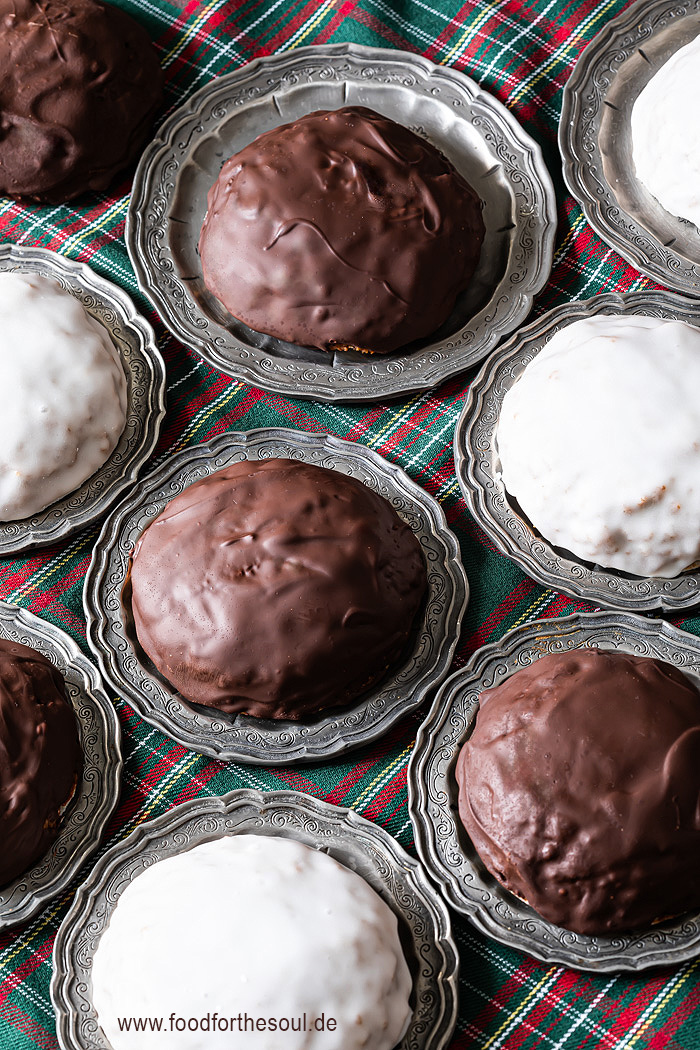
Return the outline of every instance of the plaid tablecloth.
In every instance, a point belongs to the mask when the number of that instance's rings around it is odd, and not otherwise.
[[[629,291],[649,285],[595,235],[563,186],[556,136],[562,89],[581,50],[603,24],[625,6],[620,0],[490,0],[190,0],[182,5],[164,0],[117,0],[149,29],[167,74],[167,111],[174,109],[194,89],[254,58],[311,44],[346,41],[409,50],[465,72],[507,105],[542,148],[557,191],[559,227],[551,279],[535,303],[535,316],[563,301],[585,298],[603,290]],[[467,513],[455,476],[451,446],[453,430],[473,373],[451,380],[435,392],[390,403],[333,407],[264,393],[218,374],[169,335],[137,287],[122,239],[131,179],[123,179],[112,195],[92,198],[80,206],[38,207],[0,200],[1,240],[43,246],[84,262],[128,291],[155,327],[167,367],[167,418],[153,462],[226,430],[282,425],[358,441],[399,465],[439,500],[459,541],[473,592],[454,666],[459,667],[482,644],[498,639],[507,629],[542,616],[558,617],[588,606],[538,586],[494,550]],[[461,957],[460,1014],[452,1047],[488,1050],[543,1047],[549,1050],[602,1047],[621,1050],[700,1048],[700,961],[637,976],[592,976],[541,963],[482,937],[467,921],[455,917],[454,926]],[[386,828],[411,852],[414,842],[407,810],[406,768],[421,714],[406,718],[385,740],[346,759],[302,768],[263,769],[211,761],[184,749],[140,720],[124,701],[114,698],[123,730],[125,765],[122,796],[103,843],[103,850],[144,821],[189,798],[245,786],[266,789],[289,787],[350,807]],[[0,1048],[56,1047],[49,990],[53,938],[84,870],[62,898],[51,903],[30,924],[0,937]],[[86,649],[81,586],[98,530],[96,525],[59,546],[0,563],[0,596],[64,628]],[[700,619],[675,621],[700,634]]]

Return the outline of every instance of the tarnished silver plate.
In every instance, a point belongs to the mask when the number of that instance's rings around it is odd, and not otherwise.
[[[527,574],[546,587],[598,604],[622,610],[678,612],[700,604],[700,571],[687,571],[673,578],[638,577],[576,559],[574,554],[552,547],[511,504],[500,474],[500,461],[495,447],[499,413],[506,393],[512,387],[528,365],[557,331],[579,319],[599,314],[642,314],[657,317],[674,318],[700,326],[700,305],[665,290],[621,295],[611,293],[557,307],[525,328],[489,359],[473,382],[455,430],[454,445],[456,472],[462,492],[474,518],[502,553],[518,564]],[[586,425],[586,404],[581,404],[581,424]]]
[[[156,344],[154,332],[148,322],[137,313],[130,299],[121,289],[102,278],[87,266],[41,248],[4,244],[0,248],[0,270],[33,273],[53,279],[78,299],[86,310],[107,330],[118,353],[127,378],[127,415],[125,427],[117,445],[104,465],[77,489],[40,512],[22,520],[0,523],[0,555],[4,556],[62,540],[103,514],[133,483],[156,443],[164,413],[165,366]]]
[[[101,936],[124,888],[152,863],[184,851],[203,842],[228,835],[251,834],[279,836],[295,840],[322,851],[363,877],[396,914],[414,984],[415,1007],[411,1023],[399,1050],[444,1050],[449,1044],[456,1020],[458,959],[447,908],[434,891],[420,864],[408,856],[384,830],[350,811],[293,791],[263,793],[241,788],[220,798],[196,798],[137,828],[126,840],[115,845],[100,859],[79,891],[55,939],[51,995],[56,1014],[58,1043],[63,1050],[110,1050],[91,1002],[91,964]]]
[[[416,708],[447,673],[458,638],[461,619],[469,593],[456,542],[436,501],[399,469],[364,447],[331,437],[283,429],[263,429],[244,433],[230,432],[182,452],[140,482],[106,521],[95,548],[84,589],[88,642],[106,678],[144,718],[180,743],[213,758],[265,765],[276,765],[325,759],[378,738],[406,713]],[[374,689],[351,707],[325,712],[309,722],[272,721],[224,713],[184,701],[155,669],[132,636],[121,594],[132,550],[141,532],[172,498],[196,480],[241,459],[266,459],[275,457],[296,459],[353,476],[386,498],[417,535],[424,554],[428,576],[428,597],[415,633],[412,653]]]
[[[676,291],[700,297],[700,233],[692,223],[668,213],[635,176],[631,140],[631,110],[642,89],[670,56],[700,33],[700,5],[697,0],[639,0],[607,23],[581,54],[563,92],[559,137],[566,185],[580,204],[592,228],[628,262],[645,275]]]
[[[700,639],[662,621],[624,613],[601,612],[537,621],[509,632],[498,642],[480,649],[467,666],[446,680],[419,731],[407,774],[409,805],[418,853],[449,904],[468,917],[483,932],[506,945],[523,950],[544,961],[592,971],[637,970],[660,965],[677,965],[700,952],[700,914],[689,913],[676,920],[613,936],[584,936],[552,925],[497,883],[481,862],[458,816],[458,788],[454,772],[458,753],[471,732],[481,693],[545,654],[581,647],[595,647],[661,659],[681,669],[700,685]]]
[[[258,59],[200,89],[167,120],[143,156],[136,173],[126,227],[126,243],[139,283],[173,333],[217,369],[258,387],[287,395],[326,401],[375,400],[430,388],[477,362],[528,315],[533,297],[545,284],[551,268],[556,217],[554,190],[538,146],[522,130],[511,113],[464,75],[411,53],[347,44],[306,47]],[[347,104],[367,105],[424,136],[442,151],[475,188],[484,202],[486,237],[471,289],[459,300],[451,317],[434,335],[387,356],[324,352],[297,346],[254,332],[231,316],[204,288],[197,248],[208,192],[225,160],[263,132],[317,109],[335,109]]]
[[[13,883],[0,888],[0,930],[26,922],[50,900],[64,892],[84,862],[97,847],[107,822],[117,802],[122,764],[120,752],[120,728],[114,708],[105,693],[95,668],[83,655],[71,638],[58,628],[21,608],[0,601],[0,638],[27,645],[40,653],[59,669],[65,681],[67,697],[74,709],[84,756],[82,779],[61,821],[59,834],[49,852]]]

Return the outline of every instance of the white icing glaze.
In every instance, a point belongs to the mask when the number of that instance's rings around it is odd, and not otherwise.
[[[408,1002],[412,983],[399,941],[395,915],[363,879],[328,856],[289,839],[241,834],[205,843],[147,868],[124,890],[96,949],[92,972],[92,997],[101,1025],[114,1050],[140,1050],[164,1047],[178,1050],[392,1050],[402,1036],[412,1015]],[[242,1014],[264,1019],[333,1017],[337,1023],[336,1031],[217,1031],[199,1032],[170,1030],[170,1016],[201,1019],[214,1013],[228,1020]],[[162,1033],[120,1031],[117,1017],[163,1017]]]
[[[697,115],[698,100],[700,96],[700,35],[674,54],[652,78],[639,95],[632,109],[631,122],[633,159],[637,177],[670,213],[688,219],[700,228],[700,122]]]
[[[30,516],[77,488],[105,462],[117,443],[125,424],[127,396],[126,378],[117,353],[106,330],[87,313],[80,302],[52,280],[36,275],[4,272],[0,274],[0,331],[2,335],[2,353],[0,357],[0,388],[4,392],[0,426],[0,520],[10,521]]]
[[[504,484],[535,528],[554,546],[566,548],[579,558],[641,576],[674,576],[700,557],[700,335],[700,330],[679,322],[633,315],[597,316],[575,322],[556,333],[505,396],[496,432]]]

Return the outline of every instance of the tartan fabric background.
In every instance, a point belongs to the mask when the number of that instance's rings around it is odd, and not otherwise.
[[[535,316],[563,301],[588,297],[600,291],[641,289],[649,284],[600,241],[564,189],[556,140],[562,88],[581,50],[605,22],[626,6],[618,0],[322,0],[194,0],[180,5],[162,0],[117,0],[149,29],[167,73],[167,111],[175,108],[194,89],[253,58],[305,45],[348,41],[410,50],[465,72],[509,107],[542,148],[558,194],[559,224],[552,276],[535,305]],[[325,406],[263,393],[216,373],[168,335],[137,287],[122,239],[130,185],[128,177],[108,196],[92,197],[78,206],[38,207],[0,200],[0,239],[45,247],[84,262],[128,291],[155,327],[168,370],[168,413],[153,463],[227,429],[286,426],[353,439],[397,463],[440,501],[458,538],[473,593],[454,666],[462,666],[475,649],[514,626],[542,616],[561,616],[588,606],[537,586],[495,551],[470,518],[461,499],[452,462],[451,436],[473,372],[453,380],[432,393],[389,404]],[[558,966],[546,966],[483,937],[464,920],[455,918],[454,927],[461,956],[460,1013],[453,1048],[569,1050],[600,1047],[622,1050],[700,1048],[700,961],[639,976],[583,975]],[[385,827],[411,852],[414,844],[406,805],[405,770],[420,716],[408,717],[385,739],[345,760],[298,769],[263,769],[209,761],[181,747],[141,721],[121,699],[115,698],[124,734],[125,769],[120,804],[110,824],[102,850],[151,817],[193,796],[247,786],[263,789],[290,787],[350,807]],[[51,903],[29,924],[0,937],[0,1047],[7,1050],[56,1047],[49,987],[53,938],[86,867],[64,897]],[[81,596],[83,579],[98,529],[94,526],[64,544],[25,557],[0,561],[0,596],[64,627],[86,650]],[[700,619],[676,619],[682,627],[700,633]]]

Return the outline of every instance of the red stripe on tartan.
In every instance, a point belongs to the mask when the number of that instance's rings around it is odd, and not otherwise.
[[[297,771],[270,770],[271,774],[288,787],[294,790],[302,792],[321,799],[328,800],[325,791],[317,784],[302,774]]]
[[[327,796],[327,801],[333,804],[342,805],[346,795],[357,785],[372,768],[376,766],[376,759],[367,759],[361,761],[343,777],[337,785]]]
[[[365,435],[376,423],[381,417],[385,410],[383,406],[378,406],[369,410],[346,431],[343,435],[344,439],[352,441]]]
[[[585,34],[578,33],[579,26],[588,18],[598,5],[599,0],[571,0],[560,11],[556,22],[548,21],[546,31],[557,51],[568,42],[568,37],[581,40],[581,49],[599,31],[600,25],[596,22],[588,28]],[[574,54],[569,61],[572,68],[578,58],[578,54]],[[562,21],[562,17],[567,11],[571,12],[569,17]],[[613,16],[609,14],[608,19]],[[540,25],[545,25],[541,21]]]
[[[434,43],[426,50],[422,53],[429,59],[434,60],[436,55],[445,47],[455,34],[463,28],[466,18],[472,14],[474,10],[474,6],[473,2],[468,2],[463,5],[455,15],[451,17],[449,21],[445,27],[436,38]]]
[[[347,0],[342,5],[339,11],[332,17],[331,21],[328,25],[315,39],[315,43],[319,45],[326,43],[341,23],[350,15],[357,5],[357,0]]]
[[[454,406],[454,399],[443,403],[431,397],[420,404],[409,418],[399,426],[387,440],[376,449],[383,455],[396,450],[398,446],[402,445],[401,455],[405,455],[421,438],[429,435],[430,431]],[[425,477],[432,464],[443,455],[451,442],[451,437],[438,451],[431,462],[421,469],[416,477]],[[427,426],[423,426],[429,416],[431,417]]]
[[[249,388],[243,400],[218,420],[210,432],[211,436],[224,432],[237,429],[234,425],[239,422],[260,401],[264,398],[263,392],[256,388]]]
[[[168,50],[171,43],[184,28],[192,15],[195,15],[200,7],[201,0],[189,0],[183,8],[181,13],[165,29],[158,40],[156,46],[160,47],[164,52]]]
[[[358,8],[353,12],[352,19],[378,35],[398,49],[416,52],[417,49],[408,39],[391,29],[368,11]]]
[[[580,975],[572,971],[563,970],[555,982],[548,990],[545,995],[528,1010],[517,1014],[522,1023],[508,1034],[508,1050],[517,1050],[531,1041],[534,1030],[544,1043],[548,1033],[557,1027],[561,1019],[559,1013],[553,1010],[554,1003],[562,1000],[574,990],[573,1000],[566,1004],[570,1007],[584,992],[579,983],[582,979]],[[592,995],[584,995],[585,1000],[590,1002]],[[545,1024],[549,1017],[549,1025]],[[579,1045],[576,1050],[582,1050]],[[587,988],[591,988],[587,981]]]
[[[490,636],[504,619],[515,610],[518,604],[531,594],[535,587],[535,582],[527,578],[520,581],[511,593],[499,603],[491,614],[477,629],[473,634],[460,642],[460,649],[466,648],[467,652],[474,652],[488,641]]]
[[[302,28],[306,22],[310,21],[317,12],[319,7],[318,0],[309,0],[290,20],[283,24],[281,29],[271,37],[260,48],[259,55],[269,55],[280,49],[284,45],[288,43],[298,30]],[[281,23],[283,19],[279,19],[276,25]]]
[[[102,199],[83,214],[74,213],[74,219],[54,232],[45,245],[51,250],[58,251],[66,242],[70,238],[76,234],[84,232],[86,226],[98,221],[110,207],[111,201]],[[95,253],[91,251],[92,242],[86,246],[82,247],[76,257],[81,261],[86,261],[89,256]],[[123,231],[124,221],[122,220],[121,226]],[[130,189],[130,182],[126,190]]]
[[[367,819],[379,822],[383,812],[397,794],[406,792],[406,766],[402,765],[367,807],[361,813]],[[386,823],[387,817],[381,822]]]
[[[222,8],[210,13],[204,22],[194,33],[177,56],[172,59],[168,68],[168,78],[174,80],[181,71],[185,71],[189,79],[189,67],[195,69],[201,60],[215,48],[215,43],[218,38],[217,29],[230,18],[230,11],[225,3]],[[198,61],[194,61],[194,56],[201,51]],[[201,5],[197,3],[197,10]]]
[[[282,397],[272,394],[266,395],[267,403],[281,416],[292,421],[301,429],[315,433],[335,433],[319,422],[299,405],[295,405]]]
[[[640,986],[633,998],[615,1018],[609,1029],[611,1037],[620,1037],[627,1034],[653,999],[663,987],[666,979],[657,977],[650,979]],[[605,1008],[602,1014],[601,1021],[609,1023],[610,1018],[619,1011],[619,1000],[605,996],[603,1000]]]
[[[512,1017],[516,1012],[519,1020],[521,1015],[517,1010],[515,997],[519,994],[531,975],[539,976],[539,964],[526,955],[521,964],[512,972],[501,986],[493,994],[493,998],[488,1001],[472,1020],[470,1026],[472,1032],[485,1033],[489,1028],[504,1012],[507,1016]],[[467,1041],[465,1036],[466,1041],[456,1044],[470,1050],[474,1045],[472,1036]],[[531,1037],[532,1032],[528,1030]]]
[[[695,986],[690,986],[671,1015],[662,1025],[647,1045],[650,1050],[661,1050],[668,1047],[681,1025],[693,1015],[695,1011],[700,1005],[700,984],[696,983]]]
[[[41,1050],[55,1050],[57,1045],[55,1035],[47,1030],[32,1018],[22,1011],[11,1002],[5,1002],[2,1008],[1,1015],[11,1027],[24,1033]]]
[[[184,431],[200,412],[209,408],[213,400],[217,399],[234,380],[220,372],[210,369],[204,382],[198,383],[194,391],[183,382],[178,388],[180,400],[175,401],[173,394],[169,395],[164,431],[160,439],[165,439],[165,447],[178,443]],[[195,356],[192,361],[194,368],[199,358]]]
[[[198,796],[208,785],[213,778],[225,767],[225,763],[211,760],[204,769],[193,775],[187,785],[172,799],[172,805],[174,806]]]
[[[7,978],[0,983],[0,1005],[5,1003],[6,999],[14,992],[19,984],[38,969],[44,963],[51,953],[53,941],[53,936],[29,952],[27,958],[20,963]]]
[[[139,778],[138,790],[141,791],[143,787],[149,792],[157,786],[161,778],[172,771],[177,764],[190,752],[181,745],[165,739],[163,742],[154,747],[150,746],[150,752],[135,769],[135,773]],[[150,768],[146,768],[155,757],[156,761]]]

